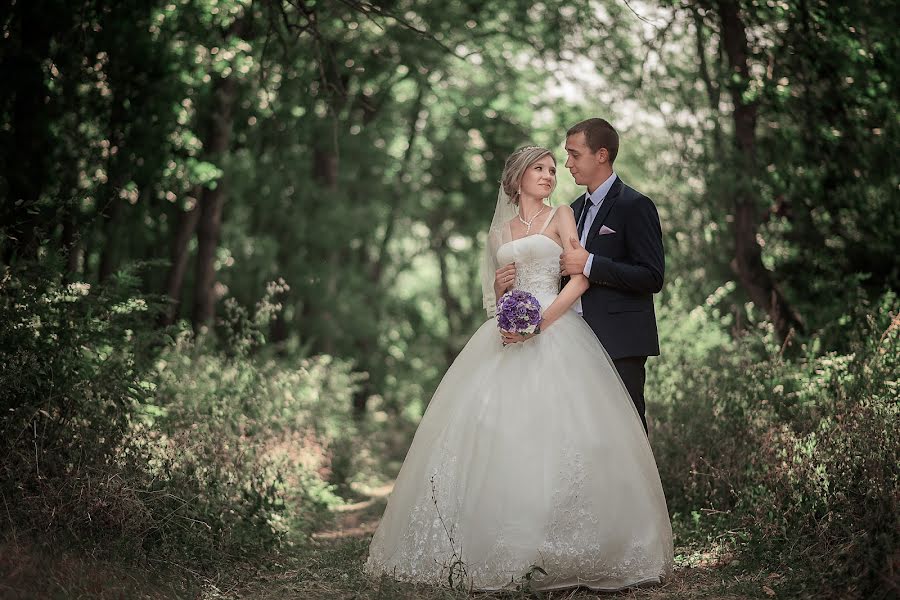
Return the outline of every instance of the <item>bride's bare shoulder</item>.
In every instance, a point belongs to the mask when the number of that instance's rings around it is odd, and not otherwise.
[[[556,213],[557,219],[562,220],[574,222],[574,213],[572,208],[568,204],[564,204],[557,207]]]

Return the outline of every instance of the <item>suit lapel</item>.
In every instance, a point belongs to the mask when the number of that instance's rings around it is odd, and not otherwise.
[[[586,239],[586,245],[597,234],[615,203],[624,186],[620,178],[617,177],[606,196],[599,210],[592,223],[590,230]]]

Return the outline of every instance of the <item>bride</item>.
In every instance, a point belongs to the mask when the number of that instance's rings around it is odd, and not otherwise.
[[[494,281],[500,266],[516,263],[514,287],[532,293],[544,309],[539,335],[502,337],[493,318],[479,328],[445,374],[420,423],[372,542],[364,570],[373,575],[384,573],[402,581],[461,584],[468,589],[496,590],[530,581],[533,589],[546,590],[582,586],[597,590],[612,590],[664,580],[672,572],[673,544],[666,504],[652,452],[637,412],[613,364],[592,330],[571,307],[589,285],[584,275],[573,276],[560,292],[559,257],[564,241],[577,236],[573,210],[567,206],[552,208],[544,202],[556,185],[556,162],[548,148],[529,146],[516,150],[506,162],[482,268],[483,299],[490,318],[494,316],[497,294],[507,291]]]

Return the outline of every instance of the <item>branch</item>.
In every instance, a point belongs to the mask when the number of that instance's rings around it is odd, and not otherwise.
[[[655,25],[655,24],[639,14],[634,10],[627,0],[623,0],[624,3],[638,19],[650,25],[659,31],[659,27]]]
[[[651,53],[655,52],[659,54],[659,49],[665,41],[665,36],[674,24],[678,15],[673,11],[672,17],[662,29],[656,28],[658,32],[655,37],[647,42],[648,46],[647,51],[642,59],[637,84],[637,88],[643,87],[643,81],[645,74],[645,67]]]
[[[361,13],[380,28],[384,29],[369,13],[374,13],[381,17],[391,19],[395,21],[405,28],[434,43],[453,56],[462,60],[466,60],[472,53],[464,56],[460,55],[453,49],[435,37],[435,35],[428,31],[417,27],[403,18],[365,0],[338,0],[343,4],[356,11]]]
[[[418,131],[416,124],[423,102],[425,90],[425,85],[419,84],[417,95],[410,112],[410,127],[408,135],[408,143],[397,179],[402,184],[405,175],[408,170],[412,157]],[[399,203],[395,201],[390,204],[388,219],[384,235],[380,243],[376,258],[370,269],[370,275],[373,281],[380,280],[383,263],[387,256],[388,247],[394,232],[399,211]]]
[[[691,10],[695,24],[696,34],[696,49],[699,60],[699,72],[706,88],[709,105],[711,110],[714,128],[714,141],[716,153],[721,155],[723,144],[719,119],[719,106],[721,91],[719,86],[712,79],[706,58],[705,41],[703,33],[704,26],[703,19],[696,7],[692,7]]]

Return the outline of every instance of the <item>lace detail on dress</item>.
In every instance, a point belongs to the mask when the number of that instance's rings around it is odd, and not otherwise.
[[[393,556],[385,556],[377,535],[364,569],[371,574],[388,573],[398,580],[446,585],[451,574],[453,583],[460,583],[466,589],[499,589],[524,584],[526,575],[531,571],[533,585],[539,590],[590,584],[596,589],[617,589],[646,582],[660,581],[667,576],[666,561],[657,544],[646,544],[639,539],[611,540],[604,535],[603,516],[585,490],[586,470],[581,453],[565,450],[565,463],[558,465],[557,485],[552,494],[553,520],[545,525],[544,540],[535,550],[531,562],[524,556],[521,548],[511,547],[500,531],[483,561],[470,561],[458,536],[466,536],[457,519],[463,500],[450,484],[456,465],[455,457],[431,472],[435,493],[422,496],[411,512],[398,552]],[[541,568],[548,574],[535,570],[535,565]]]
[[[624,540],[618,549],[604,533],[606,528],[600,516],[608,520],[611,515],[603,515],[587,496],[585,483],[586,471],[581,453],[566,449],[564,453],[566,469],[559,473],[559,484],[553,493],[554,519],[549,526],[546,541],[537,549],[542,560],[535,562],[547,572],[546,576],[535,573],[534,578],[542,588],[572,585],[573,576],[579,583],[594,583],[612,589],[649,581],[659,581],[667,575],[666,562],[662,559],[658,543],[647,544],[637,537]]]
[[[427,581],[437,585],[446,581],[454,562],[459,558],[460,548],[454,537],[457,532],[457,525],[462,499],[461,495],[453,490],[451,474],[455,471],[458,463],[457,457],[442,452],[436,467],[431,470],[427,482],[423,482],[423,492],[410,513],[398,547],[400,551],[391,556],[387,555],[383,541],[378,539],[381,530],[377,531],[370,548],[370,554],[365,565],[365,571],[374,574],[386,572],[399,580],[412,581]]]
[[[544,259],[527,261],[517,265],[515,287],[517,289],[529,292],[535,295],[540,294],[555,294],[559,293],[560,273],[558,258],[550,260]]]

